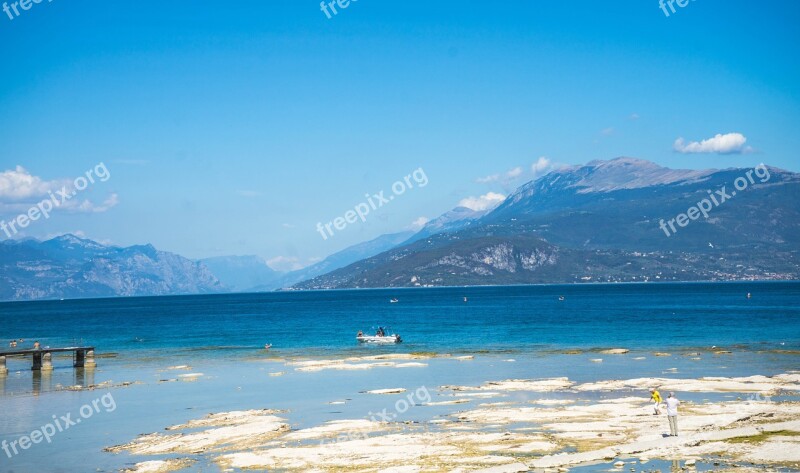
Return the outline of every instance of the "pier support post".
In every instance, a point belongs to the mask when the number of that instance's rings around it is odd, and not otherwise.
[[[43,372],[51,372],[53,371],[52,360],[52,354],[49,352],[43,353],[41,370]]]
[[[6,364],[6,357],[4,356],[0,356],[0,376],[6,376],[8,372],[8,370]]]
[[[87,350],[85,354],[84,367],[87,368],[94,368],[96,367],[96,363],[94,357],[94,351],[93,349],[91,350]]]

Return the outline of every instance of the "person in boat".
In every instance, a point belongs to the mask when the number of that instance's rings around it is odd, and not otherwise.
[[[384,327],[379,327],[376,333],[376,336],[382,337],[385,336],[385,332],[383,328]]]
[[[363,337],[363,331],[359,330],[357,334],[357,337]]]

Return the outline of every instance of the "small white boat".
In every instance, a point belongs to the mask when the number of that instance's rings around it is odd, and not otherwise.
[[[392,343],[400,343],[402,340],[398,334],[387,334],[388,329],[384,327],[379,327],[374,335],[365,335],[363,331],[359,331],[356,338],[358,342],[367,343],[379,343],[383,344]]]
[[[357,336],[357,341],[364,343],[380,343],[384,344],[391,343],[401,343],[402,341],[401,337],[395,333],[390,335],[385,335],[381,336],[377,335],[361,335]]]
[[[396,298],[393,298],[388,302],[392,303],[396,303],[400,301]]]

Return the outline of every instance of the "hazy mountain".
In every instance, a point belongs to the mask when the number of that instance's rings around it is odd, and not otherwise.
[[[284,273],[276,271],[269,267],[262,257],[254,256],[223,256],[209,258],[200,260],[225,287],[233,291],[247,291],[262,286],[272,284],[282,277]]]
[[[32,239],[18,241],[7,240],[0,243],[0,300],[11,300],[127,296],[139,296],[208,293],[223,291],[223,287],[205,266],[175,254],[156,250],[152,245],[133,246],[125,248],[108,246],[72,235],[64,235],[44,242]]]
[[[734,180],[746,175],[748,169],[705,170],[671,170],[643,160],[620,158],[561,169],[521,186],[494,210],[463,228],[431,235],[295,286],[300,289],[319,288],[422,286],[617,281],[649,281],[761,279],[800,279],[800,211],[800,174],[769,167],[765,182],[751,172],[754,182],[734,195]],[[697,219],[682,228],[673,223],[677,231],[668,236],[659,225],[661,219],[667,222],[723,188],[731,196]]]
[[[278,279],[253,289],[255,290],[265,291],[289,287],[301,281],[313,278],[326,273],[346,266],[356,261],[371,257],[395,247],[407,240],[414,232],[407,231],[382,235],[374,239],[351,246],[333,254],[321,261],[305,268],[284,274]]]

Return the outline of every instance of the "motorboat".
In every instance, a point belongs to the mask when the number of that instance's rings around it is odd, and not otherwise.
[[[400,301],[396,298],[393,298],[388,302],[392,303],[396,303]]]
[[[396,334],[387,334],[385,329],[383,327],[379,327],[375,335],[366,335],[361,331],[358,332],[356,337],[358,342],[367,343],[379,343],[383,344],[392,343],[401,343],[402,341],[400,335]]]
[[[380,343],[382,344],[399,343],[403,342],[399,334],[395,334],[381,336],[377,335],[365,335],[357,336],[357,341],[364,343]]]

